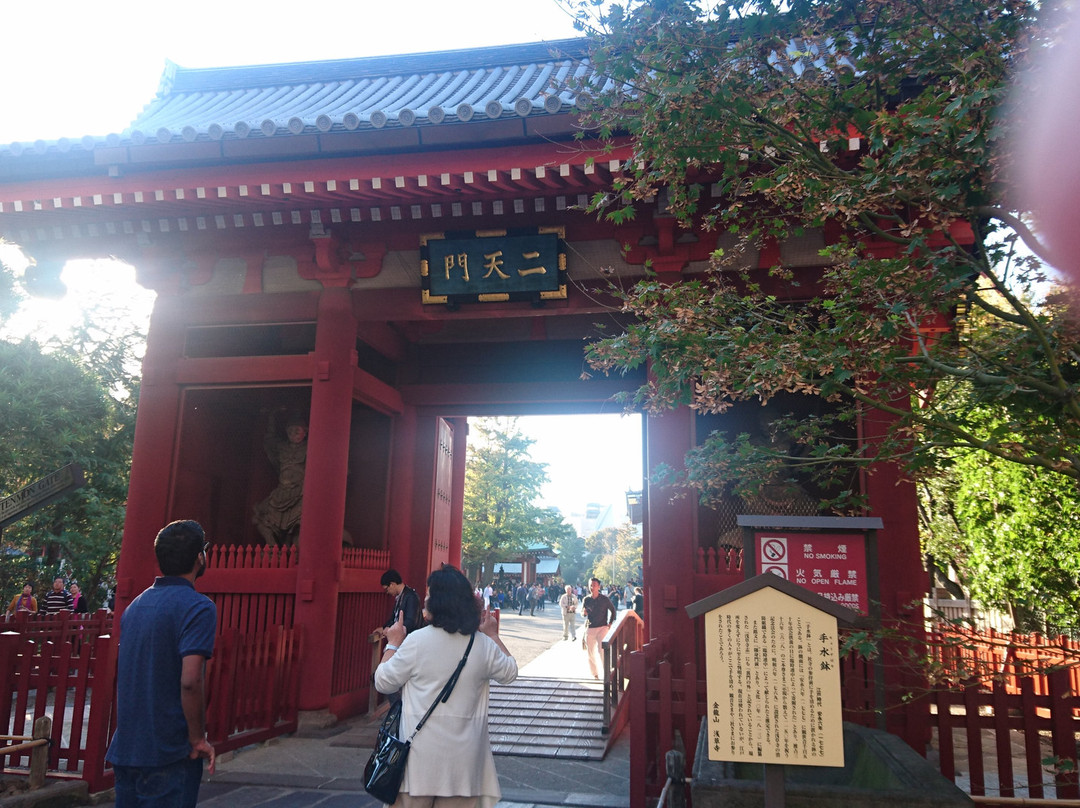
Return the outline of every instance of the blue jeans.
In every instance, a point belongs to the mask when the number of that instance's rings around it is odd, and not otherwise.
[[[185,758],[177,762],[158,767],[135,767],[114,765],[115,781],[116,808],[195,808],[203,770],[203,760]]]

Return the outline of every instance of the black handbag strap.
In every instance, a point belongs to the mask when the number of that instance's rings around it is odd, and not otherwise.
[[[409,739],[410,742],[415,735],[422,727],[439,703],[445,703],[449,698],[466,663],[475,639],[475,633],[470,636],[469,642],[464,654],[453,673],[436,698],[422,718],[418,723]]]

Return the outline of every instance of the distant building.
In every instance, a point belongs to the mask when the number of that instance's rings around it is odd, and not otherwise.
[[[538,581],[545,585],[549,579],[559,576],[560,566],[557,552],[546,543],[537,543],[531,545],[520,555],[509,561],[495,563],[494,572],[497,581],[513,580],[531,584]]]
[[[628,515],[627,511],[622,504],[611,504],[589,503],[582,512],[573,513],[566,517],[566,521],[574,528],[580,537],[586,537],[605,528],[620,528],[628,522],[635,526],[636,533],[641,534],[640,519],[640,509],[638,515],[638,521],[634,523],[632,514]],[[639,493],[637,502],[641,502]]]

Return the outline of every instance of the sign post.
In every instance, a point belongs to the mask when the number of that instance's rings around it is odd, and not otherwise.
[[[771,808],[784,805],[783,764],[843,767],[844,757],[841,709],[838,622],[853,623],[858,614],[773,573],[764,573],[685,607],[690,617],[705,617],[706,680],[709,710],[706,718],[709,760],[762,763],[765,769],[765,805]]]
[[[9,525],[85,484],[82,468],[77,464],[69,464],[39,480],[28,485],[11,495],[0,500],[0,531]]]

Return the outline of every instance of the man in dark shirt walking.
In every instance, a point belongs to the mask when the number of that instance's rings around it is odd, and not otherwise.
[[[590,580],[590,595],[585,597],[582,602],[582,607],[586,617],[586,646],[590,671],[595,679],[599,679],[603,664],[600,651],[603,639],[607,632],[609,626],[616,616],[616,611],[612,603],[607,596],[600,593],[601,581],[593,576]]]
[[[172,522],[158,533],[153,547],[163,576],[131,602],[122,615],[117,672],[117,728],[105,758],[114,765],[116,808],[192,808],[196,805],[205,759],[209,761],[208,773],[215,773],[215,750],[206,738],[204,674],[206,660],[213,655],[217,610],[210,599],[194,590],[194,581],[206,571],[206,547],[204,529],[195,521]]]

